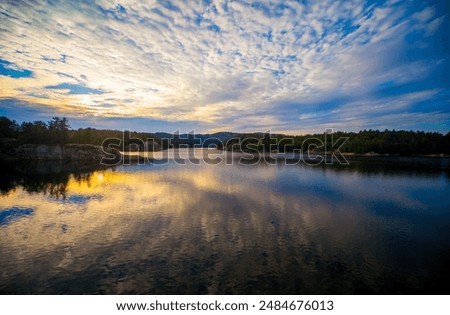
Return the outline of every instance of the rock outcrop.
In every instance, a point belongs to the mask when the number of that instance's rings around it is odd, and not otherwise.
[[[8,159],[17,160],[37,160],[41,161],[54,160],[65,161],[75,160],[106,162],[116,161],[121,159],[121,155],[120,151],[116,149],[108,148],[87,144],[76,144],[54,145],[30,144],[24,144],[10,150],[3,155]]]

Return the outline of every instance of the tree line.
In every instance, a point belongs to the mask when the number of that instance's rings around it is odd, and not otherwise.
[[[9,146],[15,146],[23,144],[45,144],[49,145],[56,144],[69,144],[67,143],[80,144],[107,145],[109,141],[103,142],[107,139],[122,139],[125,146],[134,143],[138,144],[148,139],[152,139],[157,142],[161,141],[151,133],[115,130],[88,128],[71,129],[69,122],[67,118],[53,117],[49,122],[39,121],[18,123],[4,116],[0,116],[0,146],[4,147]]]
[[[343,132],[339,131],[331,134],[310,134],[297,136],[279,135],[275,135],[268,133],[264,133],[242,134],[227,141],[224,145],[226,150],[256,151],[263,152],[275,151],[282,152],[291,152],[295,150],[303,152],[310,151],[318,153],[329,151],[338,150],[343,153],[348,153],[363,154],[371,152],[380,154],[411,155],[450,154],[450,132],[444,135],[437,132],[384,130],[385,131],[371,130],[365,130],[357,132]]]
[[[372,152],[380,154],[416,155],[425,154],[450,154],[450,131],[446,135],[436,132],[386,130],[382,131],[374,130],[364,130],[357,132],[335,132],[331,134],[313,134],[294,136],[264,133],[242,134],[232,138],[224,143],[219,143],[217,147],[230,150],[239,144],[241,150],[263,151],[276,150],[280,152],[298,150],[304,151],[309,150],[320,152],[338,149],[342,152],[361,154]],[[134,143],[140,143],[148,139],[152,139],[164,148],[173,146],[168,139],[162,140],[151,133],[89,128],[71,129],[67,118],[53,117],[49,122],[39,121],[19,123],[1,115],[0,120],[0,147],[4,147],[30,143],[35,144],[64,144],[71,143],[80,144],[107,145],[106,139],[122,139],[125,146]],[[331,136],[336,141],[341,138],[347,140],[334,147],[325,147],[324,143],[332,144]]]

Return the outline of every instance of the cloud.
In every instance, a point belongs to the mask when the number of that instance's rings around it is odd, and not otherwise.
[[[70,84],[66,83],[62,83],[57,85],[52,86],[48,86],[44,87],[47,89],[66,90],[67,90],[69,95],[70,94],[90,94],[88,95],[95,94],[103,94],[103,91],[97,89],[93,89],[85,87],[81,85]]]
[[[14,64],[8,61],[0,59],[0,75],[6,76],[14,78],[23,78],[32,77],[32,72],[28,70],[19,68]]]
[[[299,124],[321,129],[335,120],[325,121],[335,109],[345,113],[357,100],[387,102],[397,99],[406,100],[399,113],[415,116],[415,102],[407,97],[413,92],[428,91],[430,87],[417,84],[428,80],[437,66],[448,60],[423,54],[446,19],[432,6],[388,2],[371,4],[361,0],[300,3],[293,1],[182,1],[175,3],[168,1],[102,1],[54,1],[50,3],[39,2],[7,1],[1,4],[0,53],[3,68],[15,65],[17,71],[29,71],[31,75],[15,77],[0,71],[0,98],[15,99],[47,106],[70,116],[137,117],[170,122],[188,122],[206,129],[226,129],[240,130],[259,129],[298,130]],[[340,125],[343,129],[371,120],[371,102],[352,111],[355,121]],[[401,95],[380,95],[380,89],[408,85],[412,87]],[[420,115],[448,120],[448,110],[424,112]],[[448,103],[448,93],[440,93],[439,103]],[[373,125],[385,126],[384,118],[381,114],[378,121],[369,122]],[[312,119],[322,115],[323,120]],[[386,116],[390,113],[386,105]]]

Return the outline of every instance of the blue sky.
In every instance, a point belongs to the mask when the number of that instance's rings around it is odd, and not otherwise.
[[[447,1],[366,1],[360,0],[338,1],[180,1],[159,0],[155,1],[25,1],[0,1],[0,113],[18,121],[47,120],[56,115],[68,117],[73,127],[92,127],[172,132],[176,130],[201,132],[230,131],[246,132],[271,130],[275,132],[297,133],[322,132],[327,128],[349,131],[365,129],[406,129],[446,132],[450,131],[450,42],[448,38],[450,5]]]

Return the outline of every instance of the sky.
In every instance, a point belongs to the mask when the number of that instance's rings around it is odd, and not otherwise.
[[[42,1],[0,0],[0,114],[19,121],[49,120],[54,116],[66,116],[73,128],[86,127],[173,132],[177,130],[210,133],[220,131],[251,132],[271,130],[278,133],[299,134],[323,131],[328,128],[344,131],[356,131],[364,129],[395,129],[435,131],[446,133],[450,131],[450,5],[449,1],[397,0],[375,1],[356,0],[290,1],[205,0],[201,1],[82,0],[74,1],[52,0]]]

